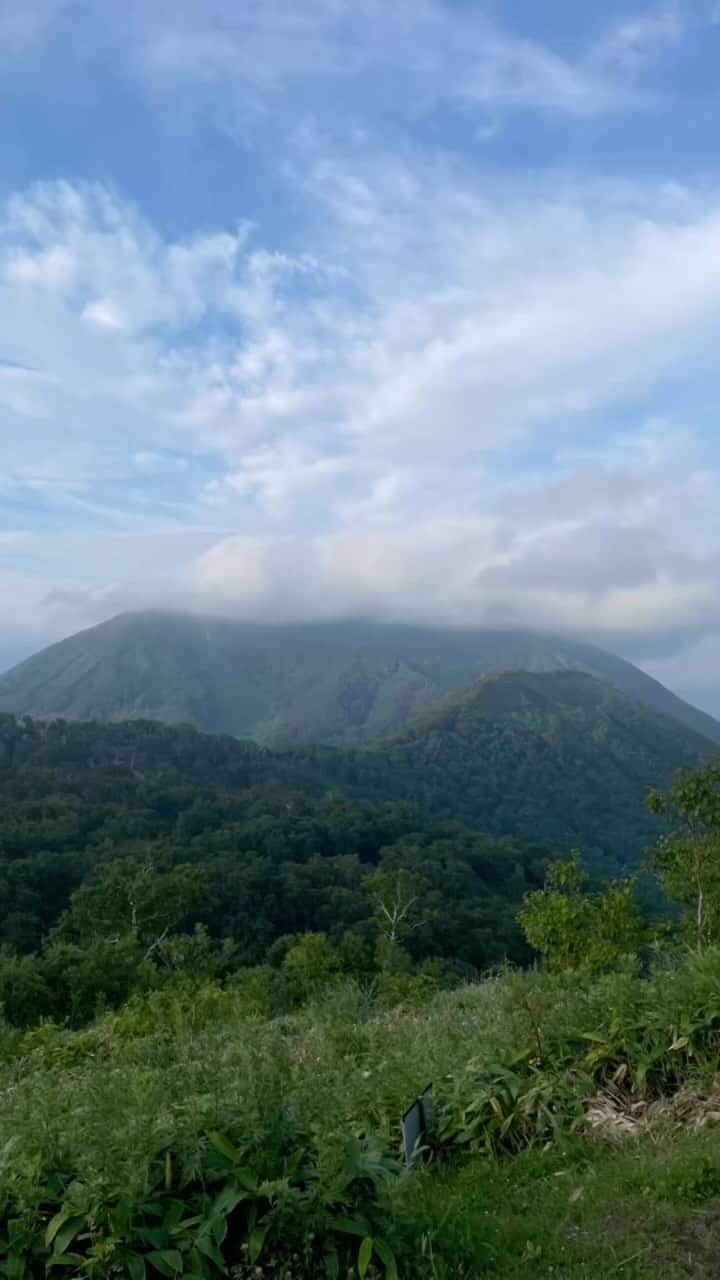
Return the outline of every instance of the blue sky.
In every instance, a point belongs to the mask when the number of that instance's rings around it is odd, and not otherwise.
[[[124,608],[163,604],[274,618],[351,614],[531,626],[585,634],[634,658],[679,690],[720,712],[719,474],[720,174],[718,161],[720,4],[705,0],[632,6],[619,0],[487,0],[129,0],[120,7],[109,0],[0,0],[0,582],[6,601],[0,663]]]

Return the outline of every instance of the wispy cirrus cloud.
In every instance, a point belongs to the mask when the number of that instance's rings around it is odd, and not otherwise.
[[[296,114],[298,97],[309,115],[340,88],[349,110],[375,103],[394,115],[411,116],[450,102],[518,111],[541,110],[585,118],[647,106],[653,99],[652,87],[641,84],[641,75],[679,39],[687,22],[676,5],[642,10],[599,31],[595,22],[573,56],[503,26],[487,5],[461,6],[441,0],[399,0],[390,7],[377,0],[248,0],[240,6],[227,0],[130,1],[116,12],[97,0],[77,5],[68,0],[30,0],[22,15],[9,4],[0,13],[0,52],[12,57],[30,47],[51,54],[59,32],[66,40],[76,34],[77,54],[87,66],[122,57],[129,73],[152,95],[182,93],[187,114],[211,112],[226,128],[250,134],[274,114]]]

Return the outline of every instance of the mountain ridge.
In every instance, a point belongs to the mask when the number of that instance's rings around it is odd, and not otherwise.
[[[607,682],[580,671],[559,671],[550,673],[504,672],[486,677],[433,714],[417,721],[397,738],[351,751],[328,752],[323,762],[326,774],[338,773],[338,780],[373,800],[411,801],[439,820],[453,819],[491,833],[505,833],[526,841],[538,840],[559,850],[581,849],[588,867],[605,879],[640,866],[644,851],[662,830],[643,802],[651,789],[668,787],[679,770],[699,768],[717,753],[717,744],[623,694]]]
[[[205,732],[223,732],[273,745],[316,742],[352,746],[399,734],[412,721],[434,711],[482,676],[502,670],[583,670],[720,744],[720,722],[677,697],[633,664],[588,643],[529,631],[431,627],[347,620],[329,623],[262,624],[154,610],[121,615],[65,639],[35,654],[0,677],[0,710],[20,715],[106,721],[147,718],[173,723],[192,723]]]

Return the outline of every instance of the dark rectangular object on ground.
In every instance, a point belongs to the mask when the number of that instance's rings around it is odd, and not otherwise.
[[[432,1099],[432,1085],[428,1085],[424,1092],[415,1101],[402,1116],[403,1142],[406,1161],[410,1165],[415,1160],[427,1134],[433,1130],[435,1121]]]

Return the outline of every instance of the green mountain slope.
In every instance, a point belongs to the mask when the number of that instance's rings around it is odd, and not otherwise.
[[[485,674],[505,670],[545,672],[565,669],[585,671],[608,681],[633,698],[720,744],[720,723],[679,699],[631,664],[588,644],[525,632],[446,629],[355,622],[274,626],[151,612],[122,615],[53,646],[27,660],[0,679],[0,710],[20,715],[106,721],[141,718],[190,723],[206,731],[229,733],[270,744],[319,743],[354,745],[395,734]]]
[[[657,837],[659,826],[643,803],[650,787],[665,787],[679,768],[696,766],[718,750],[709,740],[630,699],[607,683],[580,672],[538,673],[514,672],[487,678],[396,738],[368,747],[342,749],[307,744],[276,751],[228,736],[204,735],[191,728],[139,721],[114,724],[60,722],[26,731],[8,716],[6,733],[0,735],[0,764],[15,770],[15,787],[22,779],[29,805],[57,791],[71,795],[81,806],[73,821],[83,830],[83,796],[94,796],[97,777],[121,805],[124,793],[116,778],[125,777],[128,787],[190,787],[191,794],[167,802],[184,831],[189,825],[182,812],[195,806],[197,788],[223,794],[303,793],[310,798],[341,794],[355,801],[406,803],[440,821],[460,822],[484,832],[517,838],[558,852],[579,846],[591,868],[604,876],[640,862],[643,849]],[[294,839],[298,814],[292,805],[275,833],[278,847]],[[40,848],[51,849],[40,825]],[[345,849],[342,832],[337,830],[338,853]],[[68,839],[76,847],[75,826],[70,826]]]
[[[462,821],[492,832],[503,832],[561,849],[581,847],[591,868],[603,874],[613,874],[626,865],[637,865],[644,847],[655,839],[659,828],[643,804],[649,788],[666,786],[678,768],[693,768],[716,752],[717,747],[702,736],[626,697],[611,685],[581,672],[562,671],[542,674],[518,672],[489,677],[442,710],[413,726],[402,738],[361,751],[330,755],[325,765],[344,783],[369,796],[411,799],[429,813]]]

